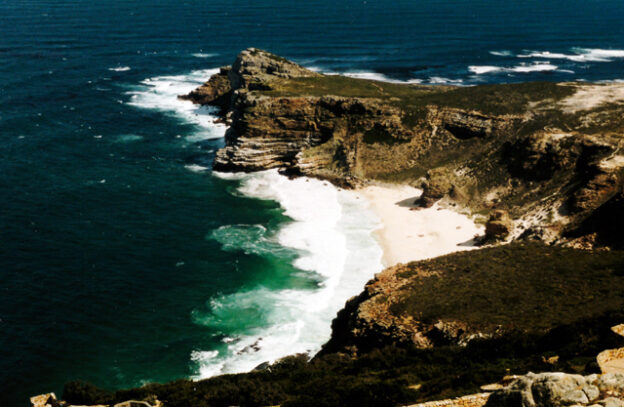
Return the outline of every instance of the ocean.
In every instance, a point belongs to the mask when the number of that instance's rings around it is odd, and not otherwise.
[[[292,1],[104,0],[1,0],[0,15],[0,406],[27,406],[29,396],[50,391],[60,393],[65,382],[79,378],[110,390],[188,377],[199,378],[226,372],[240,372],[291,353],[316,351],[329,336],[331,320],[349,297],[360,292],[366,281],[381,269],[381,250],[371,234],[380,224],[365,204],[349,193],[317,180],[289,180],[271,171],[252,175],[213,174],[209,169],[216,150],[223,145],[224,126],[213,123],[213,112],[176,99],[205,81],[218,67],[232,62],[239,51],[252,46],[271,51],[319,71],[397,82],[462,85],[530,81],[624,81],[624,3],[620,0],[435,1],[397,0]]]

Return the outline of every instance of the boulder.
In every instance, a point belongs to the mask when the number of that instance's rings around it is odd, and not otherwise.
[[[486,224],[485,238],[489,241],[496,241],[505,240],[511,233],[513,231],[514,225],[513,221],[507,212],[503,210],[495,210],[491,212],[490,217]]]
[[[30,399],[31,407],[58,407],[59,405],[58,401],[57,401],[55,393],[52,392],[31,397]]]
[[[423,192],[419,200],[419,204],[423,207],[427,208],[432,206],[437,201],[451,193],[454,189],[452,173],[451,171],[444,168],[438,168],[427,171],[426,180],[423,186]]]
[[[605,399],[598,402],[600,406],[607,407],[624,407],[624,401],[620,399],[613,397],[609,397]]]
[[[556,372],[535,374],[531,373],[520,377],[507,387],[494,391],[488,401],[487,406],[494,407],[545,407],[601,405],[601,406],[620,407],[624,406],[624,375],[618,374],[593,375],[585,376]],[[598,401],[601,396],[607,398]]]
[[[624,374],[620,373],[607,373],[598,377],[595,384],[599,388],[601,392],[614,395],[624,395]]]

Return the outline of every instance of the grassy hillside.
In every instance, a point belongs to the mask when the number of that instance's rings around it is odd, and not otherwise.
[[[401,278],[411,281],[400,289],[402,293],[394,293],[400,300],[393,300],[392,312],[400,314],[420,315],[423,320],[457,319],[475,326],[491,327],[500,326],[522,330],[543,330],[616,309],[624,309],[624,251],[593,252],[561,247],[551,247],[536,243],[515,243],[510,245],[452,254],[426,261],[411,263],[403,268],[398,274]],[[424,273],[434,275],[424,278],[418,276]]]

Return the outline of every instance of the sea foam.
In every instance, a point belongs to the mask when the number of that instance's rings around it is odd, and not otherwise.
[[[556,71],[559,67],[548,62],[535,62],[531,64],[527,64],[523,63],[516,66],[510,67],[488,65],[482,66],[469,66],[467,70],[477,75],[496,73],[523,73]]]
[[[215,174],[222,178],[240,180],[239,192],[251,197],[278,201],[285,213],[292,221],[284,224],[275,236],[267,237],[264,227],[257,225],[227,225],[216,230],[213,235],[223,246],[224,250],[240,250],[261,255],[282,247],[299,254],[294,259],[294,266],[316,276],[317,285],[312,287],[272,290],[262,286],[212,299],[208,313],[196,311],[193,316],[196,323],[227,333],[227,339],[219,350],[195,350],[191,356],[198,366],[197,378],[204,378],[219,374],[248,371],[264,362],[271,362],[290,354],[301,353],[314,354],[330,338],[332,320],[348,298],[360,292],[366,282],[382,269],[382,250],[371,233],[379,227],[379,221],[370,210],[366,201],[361,200],[351,191],[340,190],[327,182],[305,178],[289,179],[272,170],[253,174]]]
[[[624,50],[601,49],[597,48],[571,48],[572,53],[569,54],[546,51],[531,51],[527,53],[517,55],[518,58],[533,58],[556,59],[564,59],[576,62],[610,62],[616,59],[620,59],[624,58]]]
[[[177,96],[187,94],[208,80],[219,69],[208,69],[206,70],[197,70],[185,75],[159,76],[143,80],[140,85],[126,93],[131,96],[128,104],[136,107],[163,111],[188,123],[196,125],[197,129],[192,136],[186,137],[190,141],[199,141],[203,139],[222,138],[226,129],[225,125],[215,122],[215,108],[208,106],[200,106],[186,100],[180,100]]]
[[[219,55],[216,53],[203,53],[199,52],[201,53],[194,53],[191,55],[197,58],[211,58]]]

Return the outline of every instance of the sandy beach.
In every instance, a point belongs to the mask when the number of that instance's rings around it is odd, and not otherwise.
[[[373,185],[360,189],[356,192],[370,203],[371,208],[381,220],[382,227],[376,231],[376,235],[384,251],[383,264],[387,267],[400,263],[430,258],[457,251],[474,249],[473,238],[477,235],[482,235],[484,230],[483,226],[475,224],[472,218],[449,209],[443,208],[436,204],[430,208],[419,208],[413,203],[421,194],[421,190],[409,186]]]

